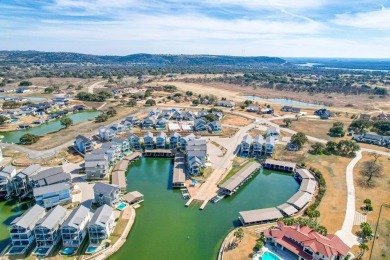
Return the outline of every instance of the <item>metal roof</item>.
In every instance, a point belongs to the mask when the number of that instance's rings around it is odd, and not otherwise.
[[[48,169],[47,169],[40,172],[33,176],[32,179],[34,181],[36,181],[47,178],[47,177],[62,173],[64,172],[63,168],[61,167],[53,167]]]
[[[282,204],[276,207],[278,208],[278,209],[282,211],[287,215],[289,216],[294,214],[298,212],[298,210],[293,206],[287,203],[283,203],[285,204]]]
[[[84,156],[84,160],[87,162],[88,161],[99,161],[106,160],[107,158],[107,156],[103,153],[99,153],[97,154],[87,154]]]
[[[33,164],[24,169],[20,171],[17,175],[22,174],[26,176],[30,176],[36,173],[41,167],[41,165],[39,164]]]
[[[109,220],[113,213],[113,208],[105,204],[103,205],[97,209],[93,215],[89,224],[89,226],[94,225],[98,225],[104,227],[106,226],[106,224]]]
[[[296,163],[284,161],[275,160],[271,159],[266,159],[265,164],[268,164],[281,166],[285,167],[294,168],[295,170],[296,164]]]
[[[123,198],[125,200],[129,203],[130,203],[138,199],[140,199],[144,197],[144,195],[137,191],[132,191],[134,192],[130,192],[124,195]]]
[[[311,179],[303,179],[300,186],[300,191],[304,191],[309,193],[314,194],[316,186],[316,181]]]
[[[49,185],[41,187],[38,187],[33,189],[33,193],[34,197],[39,196],[50,193],[57,192],[68,189],[70,189],[70,185],[67,183],[56,183],[58,184]]]
[[[117,185],[120,189],[126,189],[127,187],[126,179],[125,175],[125,171],[119,170],[112,172],[112,183],[113,185]]]
[[[293,205],[297,207],[298,208],[302,208],[312,199],[313,195],[309,193],[301,191],[299,191],[293,195],[287,202],[288,203]]]
[[[274,220],[283,217],[282,213],[275,207],[271,208],[269,208],[253,210],[239,212],[240,215],[244,223],[249,223],[265,221]]]
[[[63,222],[66,216],[66,209],[58,205],[56,207],[49,210],[44,217],[39,220],[36,224],[42,227],[44,227],[48,229],[53,230],[57,229]]]
[[[110,194],[120,188],[117,185],[107,184],[99,182],[96,182],[93,188],[93,189],[95,193],[104,194]]]
[[[242,140],[242,144],[243,143],[251,144],[252,142],[252,136],[248,134],[245,134]]]
[[[11,225],[16,225],[25,228],[25,229],[34,227],[37,222],[41,216],[45,213],[45,208],[42,207],[36,204],[34,206],[30,208],[26,211],[21,216],[17,218],[12,221]]]
[[[223,184],[219,185],[219,187],[227,190],[232,191],[238,187],[244,180],[254,172],[259,169],[260,169],[261,165],[259,163],[255,162],[250,162],[243,168],[226,181]]]
[[[311,174],[309,170],[305,169],[297,169],[296,172],[302,179],[315,179],[315,177]]]
[[[90,214],[90,210],[84,206],[82,205],[81,205],[77,208],[73,209],[73,210],[71,213],[66,219],[62,226],[62,227],[69,226],[78,229],[81,223],[87,218],[89,218]]]
[[[184,183],[186,177],[184,172],[185,166],[185,160],[184,155],[180,154],[177,154],[175,157],[174,163],[173,176],[172,183]]]

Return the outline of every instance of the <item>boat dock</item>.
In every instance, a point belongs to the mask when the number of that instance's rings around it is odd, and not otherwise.
[[[138,160],[142,157],[142,153],[138,152],[134,152],[126,156],[125,157],[123,160],[128,160],[126,161],[132,162]]]
[[[172,153],[172,151],[168,149],[155,149],[153,150],[145,150],[143,154],[147,157],[174,157],[174,153]]]
[[[260,163],[254,162],[250,162],[243,168],[222,184],[219,185],[220,189],[221,189],[221,193],[231,196],[233,194],[247,181],[256,173],[258,172],[261,167]]]
[[[174,162],[173,176],[172,181],[172,187],[175,188],[181,188],[185,187],[185,183],[186,177],[184,170],[185,170],[185,161],[184,154],[183,154],[179,153],[181,154],[176,154]]]
[[[209,201],[207,200],[205,200],[200,207],[201,210],[203,210],[206,206]]]
[[[189,199],[185,205],[187,207],[192,203],[193,199],[193,197]]]

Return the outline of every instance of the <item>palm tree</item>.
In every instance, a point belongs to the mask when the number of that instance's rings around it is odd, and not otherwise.
[[[241,242],[244,236],[244,232],[242,228],[237,229],[234,233],[234,235],[239,241],[240,242]]]
[[[320,212],[318,210],[314,210],[313,212],[313,216],[315,219],[316,222],[317,220],[317,218],[320,217]]]
[[[370,248],[366,245],[368,244],[362,243],[359,245],[359,249],[361,250],[359,257],[360,258],[362,258],[364,255],[365,251],[368,251],[369,249]]]

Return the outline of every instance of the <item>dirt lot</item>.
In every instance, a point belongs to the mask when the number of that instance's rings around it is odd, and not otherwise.
[[[345,126],[344,125],[345,131],[352,120],[343,116],[339,117],[333,118],[328,120],[324,120],[313,118],[301,118],[297,121],[293,120],[290,128],[295,131],[299,132],[303,132],[307,135],[327,140],[337,140],[337,138],[330,137],[327,133],[328,133],[334,122],[343,122]],[[274,120],[274,122],[280,125],[284,125],[283,120]]]
[[[255,227],[251,227],[247,228],[243,228],[244,232],[244,238],[238,243],[237,247],[229,249],[226,250],[223,254],[223,260],[245,260],[252,259],[252,256],[254,252],[254,248],[259,237],[254,231]],[[229,244],[231,240],[232,242],[233,235],[231,235],[227,240],[227,244]]]
[[[375,231],[379,215],[380,205],[383,203],[389,203],[390,199],[390,177],[388,169],[390,169],[390,162],[387,157],[383,156],[378,159],[378,161],[384,168],[384,175],[381,179],[376,179],[377,186],[374,188],[370,188],[362,187],[359,183],[359,179],[361,178],[360,171],[362,167],[364,162],[369,161],[375,159],[367,153],[363,153],[363,157],[356,166],[354,170],[354,179],[356,199],[356,210],[364,214],[364,211],[360,208],[364,205],[363,201],[368,198],[372,200],[373,212],[367,213],[367,221],[372,227]],[[390,256],[390,252],[389,243],[386,249],[386,238],[388,243],[389,239],[389,233],[387,233],[387,237],[383,237],[382,239],[375,242],[375,247],[382,250],[382,249],[387,252],[387,257],[382,259],[388,259]],[[382,212],[383,221],[390,221],[390,216],[385,214]],[[381,224],[380,229],[384,233],[386,229],[386,226],[382,225]],[[377,254],[378,258],[373,257],[372,259],[380,259],[380,252],[373,251]],[[357,246],[353,248],[353,252],[357,253],[359,250]],[[356,232],[361,229],[357,226],[354,226],[354,231]],[[370,248],[372,248],[372,241],[367,243]],[[386,210],[383,212],[389,212],[390,210],[383,208]],[[365,253],[368,255],[370,253]],[[387,226],[388,229],[390,226]]]
[[[225,124],[235,126],[246,126],[252,123],[254,120],[246,118],[246,117],[230,114],[225,114],[224,118],[221,121],[222,124]]]
[[[204,84],[179,82],[174,81],[170,82],[155,82],[158,84],[171,84],[176,86],[181,90],[186,91],[190,90],[197,94],[206,95],[212,93],[218,93],[218,97],[225,97],[229,99],[243,102],[244,98],[239,96],[254,95],[264,98],[281,98],[292,99],[298,101],[320,104],[327,103],[332,103],[334,107],[337,107],[345,109],[347,104],[352,104],[354,109],[361,111],[370,111],[377,110],[378,107],[386,106],[390,98],[390,97],[384,99],[379,97],[371,98],[367,95],[358,95],[328,94],[318,93],[320,94],[311,95],[304,93],[272,90],[260,88],[254,89],[250,87],[243,87],[236,85],[217,83],[210,83]]]

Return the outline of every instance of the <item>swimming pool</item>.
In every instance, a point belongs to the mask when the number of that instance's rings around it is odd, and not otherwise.
[[[281,260],[283,259],[279,257],[273,253],[269,251],[266,251],[266,253],[265,251],[259,259],[264,260]]]
[[[10,121],[11,123],[15,123],[18,122],[18,119],[11,119]]]
[[[67,247],[69,248],[64,248],[61,252],[62,255],[64,255],[68,256],[73,255],[76,251],[78,249],[74,248],[71,248]]]
[[[87,254],[91,254],[95,252],[97,249],[97,247],[93,246],[89,246],[91,247],[88,247],[85,253]]]
[[[116,208],[121,211],[128,205],[125,203],[120,203]]]
[[[43,256],[47,255],[49,250],[51,249],[49,248],[37,248],[34,252],[35,255],[43,255]]]

